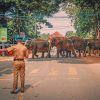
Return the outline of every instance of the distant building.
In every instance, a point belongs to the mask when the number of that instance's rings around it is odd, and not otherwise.
[[[51,34],[48,39],[50,39],[56,37],[65,37],[63,35],[58,32],[55,32]]]

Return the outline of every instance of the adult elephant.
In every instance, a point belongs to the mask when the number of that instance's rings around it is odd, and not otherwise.
[[[76,55],[73,43],[71,40],[72,39],[68,39],[65,37],[61,38],[52,38],[51,42],[51,46],[56,46],[57,48],[57,56],[59,59],[59,53],[62,57],[63,55],[62,51],[63,52],[67,53],[66,54],[66,57],[68,57],[68,53],[71,58],[71,51],[75,58],[76,56]]]
[[[88,39],[89,52],[90,57],[91,55],[92,50],[94,55],[95,53],[96,55],[95,51],[99,51],[99,57],[100,55],[100,39],[90,39],[89,41]]]
[[[87,41],[84,39],[82,39],[78,37],[71,37],[69,38],[73,41],[74,47],[78,52],[80,54],[77,56],[81,57],[81,52],[82,52],[84,57],[86,57],[86,53]]]
[[[42,58],[44,58],[44,53],[47,52],[47,57],[51,58],[49,57],[51,57],[50,54],[50,46],[48,41],[47,40],[39,39],[34,39],[26,41],[25,46],[26,44],[27,48],[32,50],[32,58],[34,58],[34,56],[38,57],[37,52],[42,52]]]

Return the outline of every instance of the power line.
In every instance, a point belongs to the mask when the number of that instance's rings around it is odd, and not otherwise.
[[[52,28],[64,28],[65,27],[65,28],[70,26],[53,26]],[[49,27],[44,27],[47,28]]]
[[[59,29],[57,28],[50,28],[46,29],[48,28],[44,28],[41,30],[52,30]],[[58,28],[60,29],[65,29],[67,28]]]

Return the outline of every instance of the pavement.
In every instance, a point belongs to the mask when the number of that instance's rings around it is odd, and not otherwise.
[[[12,95],[10,92],[12,88],[13,73],[11,72],[13,71],[11,63],[13,58],[12,57],[8,58],[1,58],[0,56],[0,100],[100,100],[100,57],[93,57],[69,58],[55,58],[57,57],[49,58],[44,58],[32,59],[30,58],[26,60],[26,74],[25,89],[25,93],[20,93]],[[19,90],[20,88],[20,81],[19,83]]]

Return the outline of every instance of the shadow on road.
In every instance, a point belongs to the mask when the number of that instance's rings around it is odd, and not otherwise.
[[[27,61],[30,62],[31,61],[32,63],[32,61],[36,62],[40,62],[44,61],[42,62],[49,61],[55,61],[59,63],[70,64],[100,64],[100,57],[90,56],[92,57],[85,57],[77,58],[79,57],[75,58],[64,58],[60,57],[60,58],[55,57],[49,58],[33,58],[35,59],[28,58]],[[12,61],[4,61],[0,62],[0,76],[4,75],[2,74],[8,75],[12,74]]]
[[[34,88],[29,84],[25,85],[25,92],[30,88]]]
[[[32,59],[32,58],[26,60],[29,61],[39,61],[37,62],[45,61],[53,61],[54,60],[59,62],[57,63],[61,63],[72,64],[95,64],[100,63],[100,57],[82,57],[78,58],[80,57],[74,58],[65,58],[59,57],[61,58],[53,57],[51,58],[36,58]]]
[[[61,60],[60,59],[59,63],[72,64],[89,64],[89,63],[81,59],[75,58],[69,58]]]
[[[0,64],[0,76],[4,75],[3,74],[7,75],[12,74],[12,61],[2,61]]]
[[[72,64],[89,64],[89,63],[79,58],[59,58],[53,57],[55,58],[38,58],[32,59],[28,59],[28,61],[39,61],[37,62],[46,61],[51,61],[55,60],[59,63],[63,63]]]

